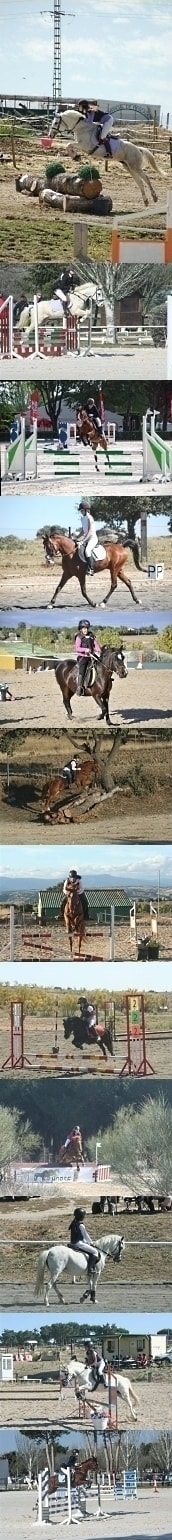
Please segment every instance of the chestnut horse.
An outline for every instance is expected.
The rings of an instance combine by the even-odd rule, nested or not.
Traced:
[[[107,441],[105,433],[97,428],[92,421],[84,408],[79,408],[77,414],[76,424],[79,437],[84,446],[90,445],[93,450],[96,468],[98,473],[99,469],[97,454],[97,450],[99,446],[103,449],[109,466],[110,466],[110,457],[107,446]]]
[[[85,925],[82,902],[81,901],[80,895],[74,883],[67,896],[64,908],[64,921],[69,939],[71,957],[73,954],[73,937],[75,934],[78,938],[78,955],[80,958],[82,940],[85,933]]]
[[[60,555],[62,559],[62,575],[48,607],[53,609],[57,596],[62,590],[70,579],[74,577],[78,579],[83,597],[93,608],[104,606],[117,587],[118,578],[130,591],[133,600],[137,605],[141,602],[135,593],[130,579],[123,570],[127,559],[127,547],[117,542],[105,542],[105,553],[104,558],[95,561],[95,573],[110,570],[111,585],[106,596],[106,599],[97,605],[87,596],[85,583],[86,577],[84,561],[81,557],[74,537],[58,534],[51,530],[43,536],[43,543],[46,559],[51,564]],[[140,571],[139,551],[137,539],[128,539],[128,548],[132,549],[135,567]]]
[[[58,1158],[58,1163],[65,1166],[76,1165],[78,1171],[80,1170],[80,1166],[84,1164],[84,1156],[82,1146],[82,1135],[78,1133],[78,1134],[71,1138],[68,1145],[61,1146],[59,1151]]]
[[[54,780],[47,783],[43,791],[42,804],[42,813],[46,821],[50,823],[57,802],[62,800],[62,806],[66,798],[67,792],[67,801],[70,794],[74,792],[81,792],[88,788],[89,789],[96,784],[96,780],[98,773],[98,767],[96,759],[91,756],[87,759],[83,760],[80,765],[79,762],[75,772],[73,781],[69,784],[63,771],[59,772]],[[56,816],[58,820],[58,811],[56,808]]]

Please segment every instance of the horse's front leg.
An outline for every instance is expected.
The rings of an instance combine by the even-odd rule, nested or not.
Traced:
[[[106,720],[107,725],[109,726],[111,725],[110,721],[109,708],[109,699],[107,695],[102,696],[101,706],[102,704],[102,709],[100,715],[99,720]]]
[[[53,608],[55,604],[57,595],[60,593],[66,584],[68,580],[68,579],[63,572],[61,578],[61,579],[55,590],[51,601],[47,604],[47,608]]]
[[[63,703],[69,719],[72,719],[71,696],[70,698],[69,692],[66,696],[63,692]]]

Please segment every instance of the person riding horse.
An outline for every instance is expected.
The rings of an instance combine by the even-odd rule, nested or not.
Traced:
[[[105,112],[99,107],[97,102],[91,103],[85,100],[78,102],[78,109],[92,128],[92,136],[91,153],[94,154],[99,145],[102,144],[105,149],[105,154],[111,158],[112,152],[110,142],[110,137],[113,127],[113,115],[108,112]]]
[[[99,431],[100,438],[104,430],[100,414],[97,406],[94,397],[89,397],[86,403],[86,407],[85,409],[88,416],[91,424]]]
[[[81,902],[83,911],[84,918],[88,919],[89,917],[88,902],[82,884],[82,880],[79,874],[72,868],[67,878],[64,882],[63,887],[63,895],[61,912],[62,916],[64,915],[65,901],[68,896],[74,888],[81,898]]]
[[[90,505],[88,500],[82,499],[79,505],[79,511],[81,515],[81,527],[76,533],[76,543],[79,549],[79,553],[85,564],[88,575],[94,575],[94,554],[98,545],[98,539],[94,520],[90,510]]]
[[[101,655],[101,648],[95,637],[89,621],[85,620],[80,620],[78,627],[78,631],[75,640],[75,650],[77,658],[78,667],[77,676],[77,694],[80,696],[84,694],[90,683],[92,678],[91,658],[95,658],[96,661]]]
[[[75,780],[75,777],[77,769],[80,768],[80,760],[76,757],[72,757],[63,767],[62,775],[66,781],[67,786],[71,786]]]
[[[97,1388],[100,1384],[104,1383],[105,1361],[103,1357],[94,1349],[92,1344],[90,1343],[90,1339],[86,1338],[84,1342],[84,1347],[86,1351],[85,1368],[92,1368],[92,1374],[94,1381],[94,1387]]]
[[[86,1229],[84,1222],[85,1216],[85,1211],[81,1208],[76,1208],[74,1211],[74,1215],[69,1227],[70,1237],[70,1245],[72,1249],[83,1252],[87,1259],[88,1263],[88,1275],[90,1275],[100,1259],[100,1252],[94,1245],[89,1234]]]

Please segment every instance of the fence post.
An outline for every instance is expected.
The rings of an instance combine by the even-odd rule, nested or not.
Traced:
[[[10,961],[12,961],[13,963],[14,957],[14,905],[10,905]]]
[[[111,919],[110,940],[110,960],[114,960],[115,954],[115,906],[113,903],[111,906]]]

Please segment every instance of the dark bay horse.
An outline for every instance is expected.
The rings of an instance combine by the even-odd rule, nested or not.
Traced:
[[[84,446],[90,445],[93,451],[97,473],[99,469],[97,454],[98,447],[103,448],[109,467],[110,465],[110,455],[108,451],[107,442],[105,432],[101,432],[90,419],[89,416],[84,408],[79,408],[77,414],[76,425],[80,440]]]
[[[124,545],[114,541],[105,543],[105,557],[95,561],[95,574],[106,570],[110,571],[111,583],[105,600],[97,605],[87,596],[86,587],[86,573],[84,561],[81,557],[75,539],[67,535],[57,534],[51,530],[43,536],[43,543],[46,559],[51,565],[60,554],[62,561],[62,575],[59,583],[56,588],[48,608],[53,608],[58,594],[63,590],[69,580],[74,577],[78,579],[83,597],[92,608],[104,606],[117,587],[118,578],[128,588],[135,603],[141,603],[134,591],[130,578],[123,570],[127,560],[127,549]],[[139,549],[137,539],[128,539],[128,548],[132,549],[135,568],[140,571]]]
[[[98,658],[95,669],[94,659],[88,660],[88,668],[90,664],[91,678],[90,683],[86,684],[84,690],[84,695],[92,697],[101,707],[101,719],[105,719],[108,725],[110,725],[109,705],[109,698],[113,680],[113,674],[115,673],[121,678],[127,677],[127,668],[125,662],[123,650],[103,646],[100,659]],[[71,697],[75,695],[77,688],[78,664],[71,659],[66,659],[55,666],[55,676],[62,692],[64,705],[68,715],[68,717],[72,718]]]
[[[67,800],[73,792],[81,792],[90,788],[95,785],[98,774],[98,766],[95,756],[90,755],[87,759],[83,760],[81,764],[78,764],[73,780],[69,786],[63,771],[57,773],[57,777],[47,783],[44,789],[42,799],[42,813],[46,821],[50,822],[53,817],[53,812],[58,820],[58,811],[55,805],[59,802],[65,802],[67,793]]]

